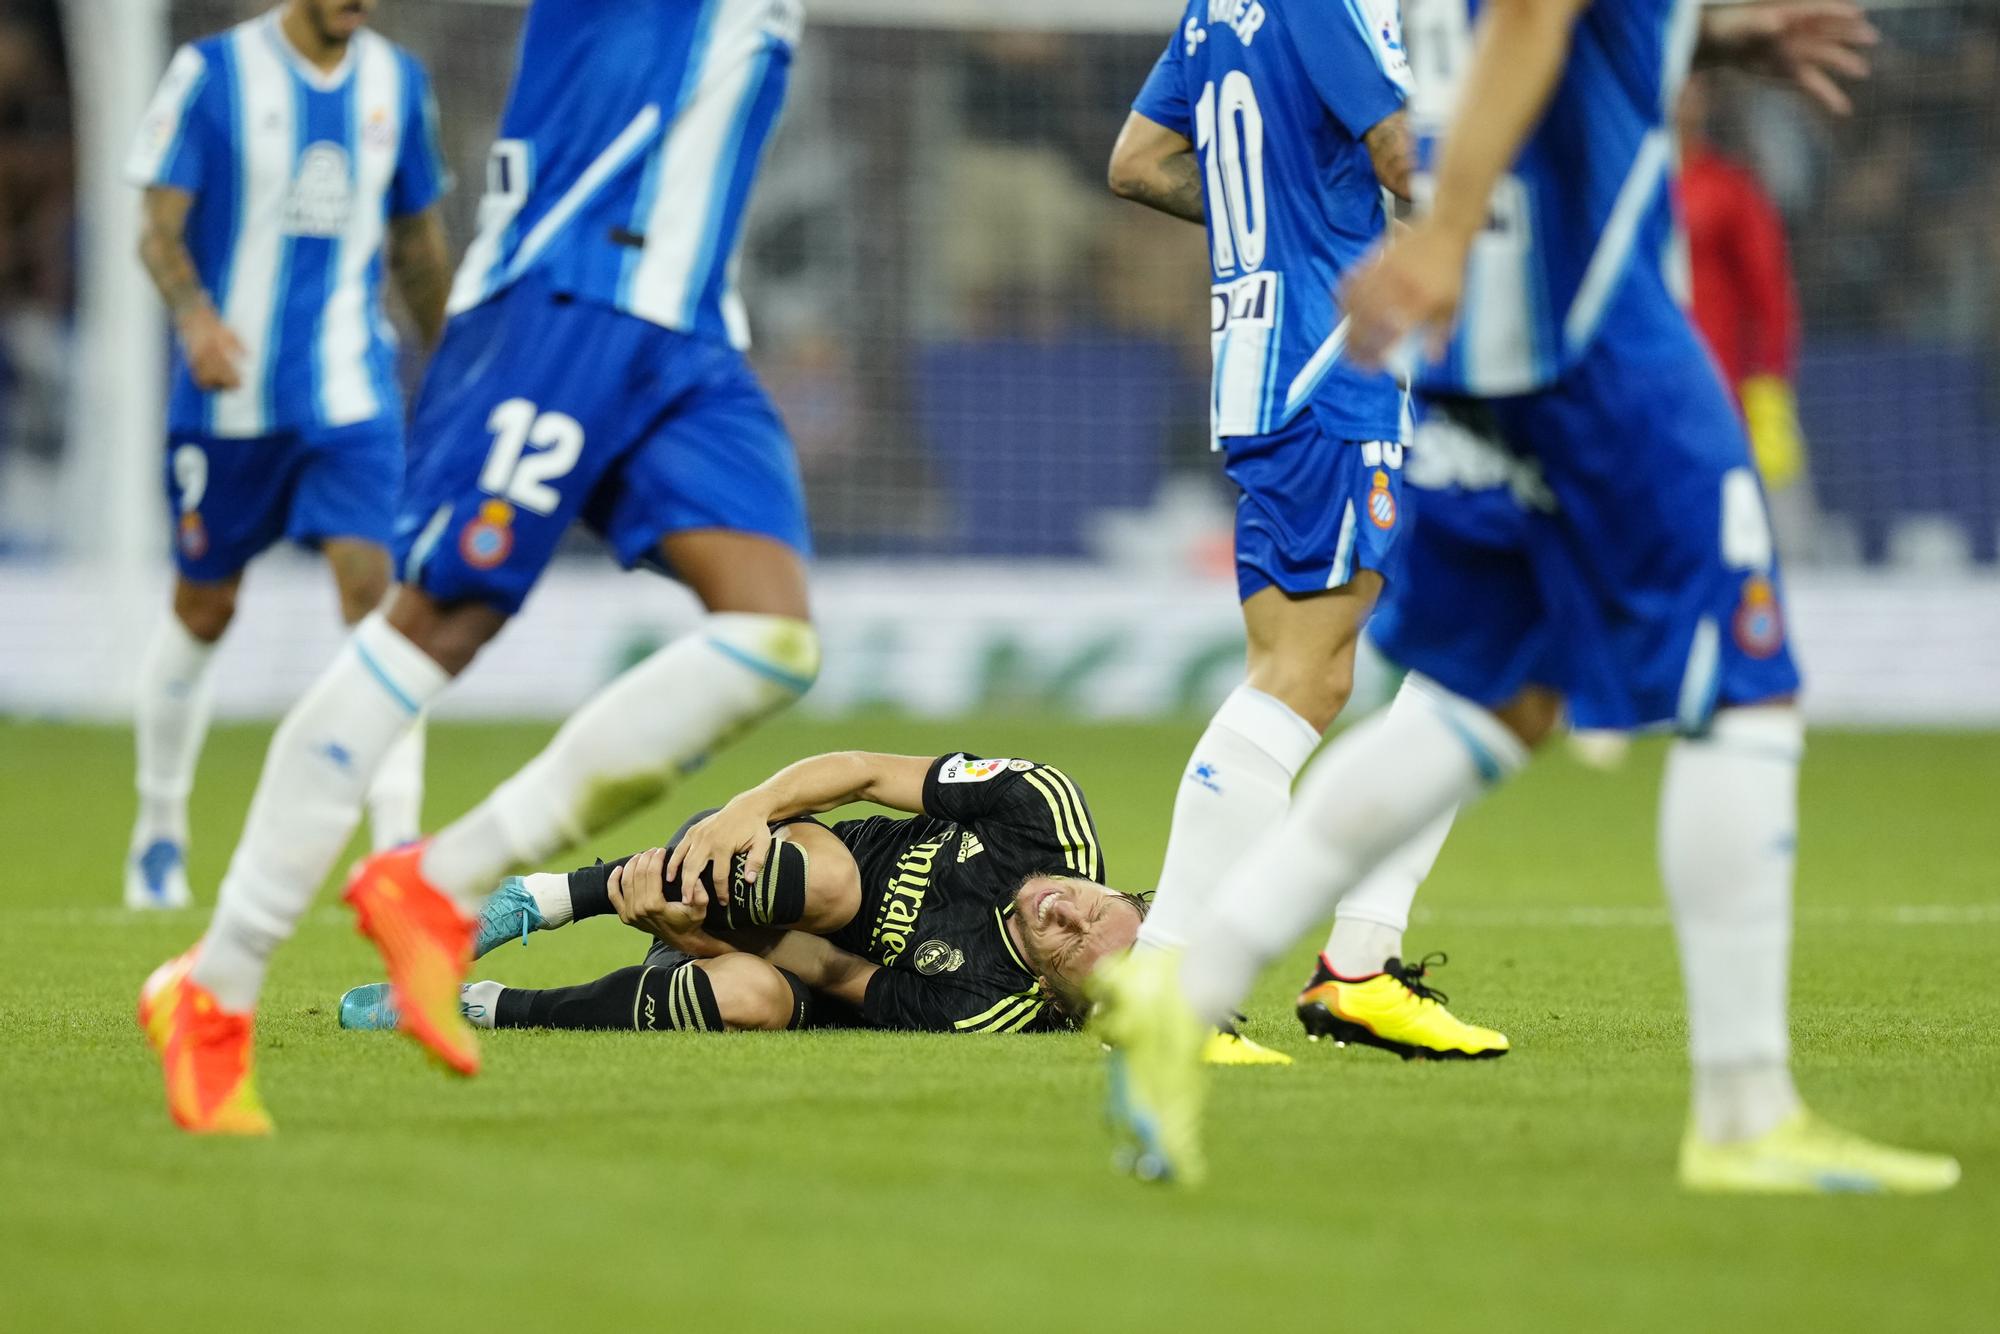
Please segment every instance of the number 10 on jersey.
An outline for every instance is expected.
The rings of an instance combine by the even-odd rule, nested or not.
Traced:
[[[1203,158],[1213,261],[1217,273],[1260,268],[1265,255],[1267,238],[1263,162],[1263,120],[1251,79],[1241,70],[1231,70],[1219,82],[1207,82],[1195,107],[1196,146]]]

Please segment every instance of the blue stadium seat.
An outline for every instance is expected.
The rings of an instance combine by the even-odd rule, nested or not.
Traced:
[[[1872,564],[1884,561],[1894,521],[1912,516],[1944,517],[1962,526],[1975,561],[1994,563],[2000,523],[2000,385],[1978,352],[1950,346],[1877,339],[1821,340],[1806,347],[1799,369],[1798,393],[1817,499],[1823,510],[1849,518],[1859,533],[1863,557]]]
[[[989,556],[1075,556],[1087,554],[1092,515],[1105,508],[1146,506],[1158,491],[1177,413],[1184,417],[1190,395],[1186,370],[1169,344],[1116,336],[1068,335],[1058,339],[1000,338],[934,343],[920,348],[916,357],[916,415],[930,462],[951,506],[956,527],[939,552]]]

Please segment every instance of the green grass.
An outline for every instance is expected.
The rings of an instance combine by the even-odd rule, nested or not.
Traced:
[[[1891,1139],[1956,1150],[1967,1174],[1959,1191],[1933,1200],[1700,1201],[1676,1193],[1670,1165],[1683,1114],[1682,1023],[1670,934],[1658,916],[1650,830],[1659,750],[1643,746],[1625,772],[1603,777],[1554,758],[1466,818],[1423,899],[1411,945],[1453,952],[1443,979],[1461,1013],[1507,1029],[1516,1051],[1498,1065],[1408,1067],[1376,1052],[1306,1047],[1285,1003],[1311,949],[1264,979],[1250,1031],[1301,1056],[1295,1069],[1224,1071],[1213,1099],[1212,1184],[1198,1195],[1145,1190],[1108,1172],[1096,1050],[1082,1037],[492,1035],[482,1079],[448,1083],[398,1039],[337,1032],[331,1002],[373,969],[331,895],[276,962],[260,1029],[261,1085],[282,1132],[269,1143],[205,1143],[172,1131],[130,1005],[142,975],[199,931],[197,915],[129,918],[113,906],[129,811],[128,736],[118,731],[0,723],[0,804],[9,834],[0,915],[0,1330],[992,1330],[1269,1330],[1410,1325],[1434,1331],[1992,1330],[2000,1293],[1991,1247],[2000,1226],[2000,898],[2000,735],[1815,736],[1806,785],[1795,1030],[1802,1087],[1825,1113]],[[1109,726],[992,719],[960,724],[782,722],[747,742],[645,821],[594,844],[610,855],[798,753],[839,746],[1025,754],[1061,761],[1089,791],[1118,883],[1149,886],[1191,726]],[[242,815],[266,733],[230,727],[213,736],[201,775],[193,872],[212,893]],[[540,743],[545,729],[437,727],[432,747],[432,819],[460,810]],[[635,957],[638,939],[607,921],[502,950],[481,971],[524,985],[576,980]],[[1899,906],[1952,908],[1932,921]]]

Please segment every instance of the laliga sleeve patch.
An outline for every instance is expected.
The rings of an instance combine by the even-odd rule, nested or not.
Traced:
[[[961,753],[951,757],[940,769],[938,778],[939,784],[961,784],[987,781],[1017,765],[1023,769],[1032,767],[1031,763],[1004,758],[974,758]]]
[[[1403,39],[1401,13],[1395,0],[1359,0],[1359,12],[1366,18],[1377,60],[1393,81],[1407,88],[1411,77],[1408,55]]]

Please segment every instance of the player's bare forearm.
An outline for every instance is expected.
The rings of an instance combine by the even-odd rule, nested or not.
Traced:
[[[436,207],[391,220],[388,242],[388,264],[396,287],[427,348],[435,346],[443,328],[450,285],[449,261],[442,220]]]
[[[1568,55],[1573,27],[1589,0],[1491,0],[1481,8],[1474,49],[1457,108],[1441,139],[1430,222],[1466,244],[1485,226],[1494,189],[1519,153],[1553,95]]]
[[[1206,224],[1200,166],[1191,140],[1135,112],[1129,115],[1114,147],[1108,171],[1108,184],[1113,193],[1191,223]]]
[[[146,189],[139,256],[168,310],[176,320],[189,313],[213,308],[185,242],[185,225],[195,196],[181,190],[164,187]]]
[[[793,763],[734,800],[754,806],[767,821],[830,810],[857,801],[867,801],[916,814],[922,811],[923,780],[933,760],[928,758],[850,751],[819,755]]]
[[[1408,125],[1407,112],[1397,111],[1379,123],[1364,136],[1364,144],[1369,154],[1378,182],[1400,199],[1411,199],[1411,181],[1416,161],[1415,142]]]
[[[195,384],[204,391],[223,391],[241,388],[244,350],[240,341],[224,324],[201,280],[184,240],[187,219],[195,198],[188,192],[168,187],[151,187],[145,192],[140,257],[173,318],[175,332]]]

